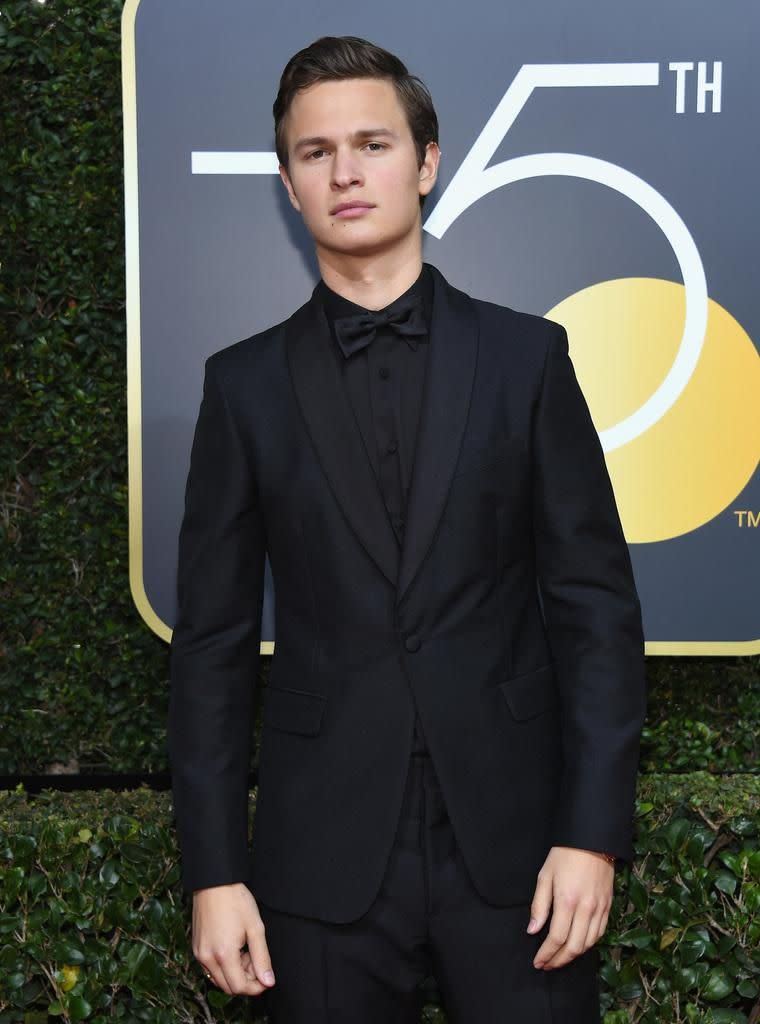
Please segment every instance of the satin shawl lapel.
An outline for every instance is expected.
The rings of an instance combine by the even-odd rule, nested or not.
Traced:
[[[333,492],[356,536],[390,582],[397,586],[397,601],[401,600],[417,572],[430,545],[445,504],[466,423],[477,355],[478,331],[474,305],[466,294],[451,287],[437,268],[430,265],[434,282],[431,340],[408,504],[404,541],[401,552],[389,519],[378,482],[341,377],[326,316],[315,293],[287,322],[285,337],[286,351],[296,397],[319,460]]]

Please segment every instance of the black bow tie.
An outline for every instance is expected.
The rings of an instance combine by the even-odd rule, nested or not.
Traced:
[[[417,349],[417,338],[427,335],[421,298],[418,297],[384,312],[368,312],[355,315],[336,318],[333,323],[337,340],[346,358],[370,344],[375,337],[376,329],[386,325],[390,327],[406,341],[413,350]]]

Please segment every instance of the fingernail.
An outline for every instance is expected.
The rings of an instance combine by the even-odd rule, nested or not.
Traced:
[[[538,920],[532,917],[531,916],[527,930],[529,932],[535,931],[538,926]]]
[[[267,970],[264,975],[264,981],[268,984],[273,984],[275,979],[274,980],[274,975],[271,970]]]
[[[534,961],[534,967],[539,968],[543,967],[545,962],[540,960],[538,961]]]

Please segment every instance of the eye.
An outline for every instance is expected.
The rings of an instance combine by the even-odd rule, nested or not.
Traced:
[[[319,149],[311,152],[307,155],[307,159],[310,159],[316,155],[325,152],[323,149]]]
[[[381,150],[386,148],[387,147],[383,144],[376,142],[370,142],[366,144],[369,146],[379,146]]]

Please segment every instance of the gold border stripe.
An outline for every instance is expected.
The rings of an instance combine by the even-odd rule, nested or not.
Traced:
[[[139,238],[137,148],[136,68],[135,55],[135,22],[140,0],[125,0],[121,21],[122,89],[124,146],[124,177],[126,265],[127,367],[129,553],[129,573],[131,593],[139,613],[149,627],[166,642],[170,642],[172,631],[151,606],[145,591],[143,575],[142,492],[142,426],[141,401]],[[760,639],[742,642],[712,642],[646,641],[645,654],[649,656],[681,655],[690,656],[730,655],[741,656],[760,654]],[[274,654],[275,641],[261,641],[260,654]]]

